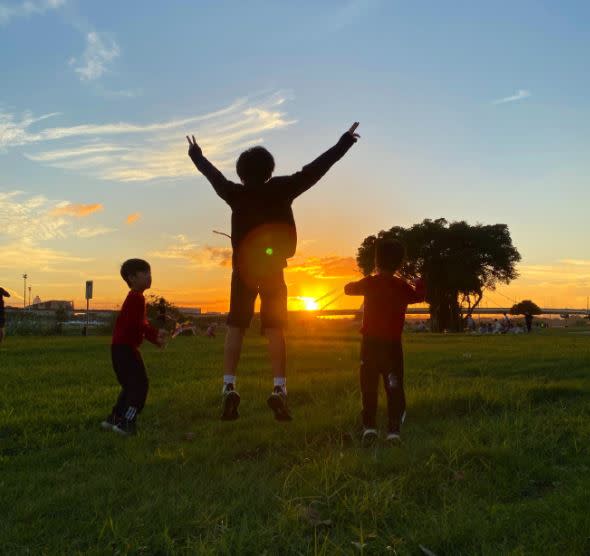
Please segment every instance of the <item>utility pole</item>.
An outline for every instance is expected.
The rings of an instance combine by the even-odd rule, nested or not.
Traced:
[[[27,287],[26,283],[28,276],[25,272],[22,276],[22,277],[24,281],[24,287],[23,304],[23,308],[26,309],[26,293]]]

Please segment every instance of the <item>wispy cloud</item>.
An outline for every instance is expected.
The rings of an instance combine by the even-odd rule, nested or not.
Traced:
[[[104,207],[101,203],[87,204],[62,203],[53,209],[51,213],[55,216],[68,215],[78,217],[78,218],[85,217],[96,212],[104,210]]]
[[[0,228],[0,237],[17,239],[29,242],[43,241],[65,237],[69,225],[66,219],[51,215],[52,211],[60,205],[60,201],[52,201],[41,195],[27,196],[21,191],[10,191],[8,192],[0,192],[0,220],[3,224]]]
[[[530,91],[526,90],[520,89],[513,95],[492,101],[492,104],[501,104],[513,102],[525,99],[530,97],[531,95]]]
[[[590,265],[590,260],[578,259],[564,259],[560,261],[558,261],[562,264],[567,265],[578,266],[589,267]]]
[[[120,55],[120,49],[118,44],[113,38],[101,33],[95,31],[91,31],[86,34],[86,49],[80,60],[73,58],[70,61],[70,65],[75,66],[75,72],[78,73],[82,81],[92,81],[100,78],[104,73],[108,71],[108,64],[110,63]]]
[[[165,259],[173,259],[183,261],[189,266],[202,268],[225,267],[231,267],[232,249],[228,248],[205,246],[200,245],[183,234],[180,234],[172,237],[173,242],[164,249],[152,252],[149,256]]]
[[[289,264],[288,273],[304,273],[314,278],[323,279],[338,279],[354,277],[359,275],[358,268],[354,257],[334,256],[321,257],[313,256],[296,258]]]
[[[27,269],[28,272],[33,269],[45,271],[51,271],[56,265],[60,265],[64,263],[74,263],[89,262],[92,258],[79,257],[63,251],[45,247],[36,244],[32,244],[21,241],[15,241],[8,244],[3,245],[0,251],[0,268]]]
[[[107,232],[108,228],[100,227],[96,228],[84,227],[79,228],[71,217],[83,218],[102,210],[104,205],[98,203],[88,204],[74,204],[67,201],[52,200],[42,195],[28,195],[21,191],[0,191],[0,220],[3,224],[0,228],[0,238],[33,245],[46,241],[76,236],[81,237],[89,237]]]
[[[91,238],[111,233],[118,231],[114,228],[102,227],[97,227],[93,228],[81,228],[75,231],[75,236],[82,238]]]
[[[65,5],[66,0],[26,0],[22,2],[10,4],[0,3],[0,25],[4,25],[11,21],[12,19],[22,17],[28,17],[34,15],[39,15],[51,10],[57,9]]]
[[[140,124],[125,122],[94,124],[79,124],[68,127],[43,127],[40,122],[59,116],[55,113],[35,117],[29,112],[20,117],[13,114],[0,112],[0,150],[49,142],[59,143],[59,148],[26,153],[30,160],[101,179],[125,182],[138,181],[194,175],[194,169],[186,155],[185,134],[195,133],[206,155],[223,168],[232,167],[237,152],[262,141],[265,133],[291,125],[296,121],[288,118],[282,106],[286,97],[279,92],[262,98],[240,99],[217,111],[159,122]]]
[[[90,260],[90,259],[76,256],[61,250],[57,250],[43,245],[44,242],[75,236],[82,237],[91,232],[91,228],[78,229],[72,219],[54,215],[53,210],[70,204],[62,201],[51,200],[41,195],[29,195],[20,191],[0,191],[0,238],[2,245],[0,252],[0,268],[6,268],[50,271],[65,262],[76,263]]]
[[[137,212],[135,213],[133,213],[127,216],[126,221],[127,224],[130,225],[136,223],[141,217],[141,213]]]

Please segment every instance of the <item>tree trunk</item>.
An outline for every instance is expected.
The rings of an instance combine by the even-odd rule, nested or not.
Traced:
[[[431,331],[441,333],[446,331],[453,332],[458,332],[462,331],[463,325],[457,292],[436,292],[430,302]]]

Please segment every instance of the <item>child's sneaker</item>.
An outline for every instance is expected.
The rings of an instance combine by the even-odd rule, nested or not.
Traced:
[[[399,429],[397,430],[390,430],[387,435],[386,437],[386,441],[391,444],[397,444],[401,442],[401,437]]]
[[[221,420],[236,420],[239,416],[238,408],[241,400],[240,396],[234,388],[233,384],[228,384],[224,386],[222,401],[222,411]]]
[[[361,441],[362,447],[369,447],[374,445],[378,438],[378,434],[376,429],[372,428],[364,428],[362,434]]]
[[[113,430],[114,427],[121,421],[120,417],[113,413],[110,414],[110,415],[101,422],[101,427],[105,430]]]
[[[274,413],[275,419],[279,421],[291,421],[292,417],[288,408],[286,395],[281,386],[275,386],[271,395],[267,400],[267,404]]]
[[[400,432],[401,426],[404,422],[406,417],[406,412],[404,411],[400,418],[399,422],[395,421],[390,421],[389,426],[388,435],[387,433],[386,439],[389,443],[396,444],[401,442],[401,436]]]
[[[111,428],[113,431],[124,436],[130,436],[136,434],[136,424],[135,420],[131,420],[124,418]]]

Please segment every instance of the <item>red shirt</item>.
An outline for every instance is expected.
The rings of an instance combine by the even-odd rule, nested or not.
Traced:
[[[144,337],[152,343],[156,343],[158,334],[158,330],[149,324],[147,320],[145,299],[142,293],[131,290],[125,300],[116,321],[112,339],[112,345],[129,345],[137,349],[142,344]]]
[[[400,340],[408,304],[423,302],[425,298],[425,286],[423,280],[418,280],[414,287],[400,278],[395,276],[378,274],[363,278],[359,281],[350,283],[345,286],[345,294],[350,295],[364,295],[364,305],[363,324],[361,330],[362,335],[388,340]]]

